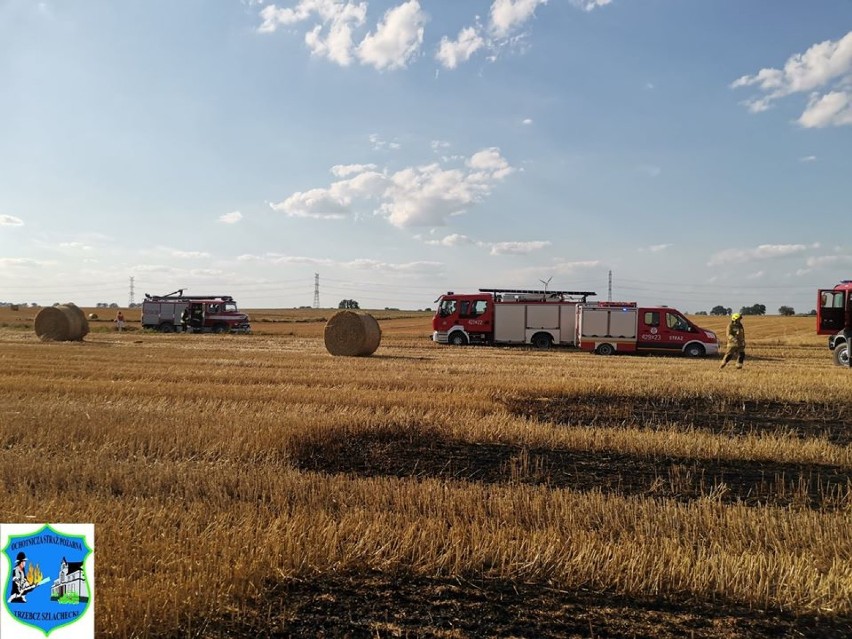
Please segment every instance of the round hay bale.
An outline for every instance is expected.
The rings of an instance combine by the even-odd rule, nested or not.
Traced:
[[[35,317],[34,328],[37,336],[43,341],[80,341],[89,331],[88,322],[82,310],[71,302],[63,305],[42,308]]]
[[[328,352],[335,356],[369,356],[375,352],[381,342],[381,330],[377,321],[370,314],[347,311],[338,312],[328,320],[324,332],[325,345]]]
[[[95,313],[90,313],[88,316],[88,320],[93,320],[91,321],[98,320],[98,315]]]

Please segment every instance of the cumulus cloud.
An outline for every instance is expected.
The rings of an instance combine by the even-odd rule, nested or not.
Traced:
[[[496,38],[504,38],[532,18],[538,5],[547,4],[547,0],[494,0],[490,10],[490,31]]]
[[[522,120],[522,124],[525,125],[529,125],[533,124],[533,120],[529,118],[526,118]]]
[[[24,224],[23,220],[17,217],[10,215],[0,214],[0,226],[23,226]]]
[[[199,251],[188,251],[182,250],[174,249],[169,251],[169,255],[172,257],[182,259],[190,259],[209,258],[211,253]]]
[[[462,62],[468,61],[473,54],[485,46],[486,42],[475,27],[466,27],[460,31],[456,40],[451,40],[445,35],[441,40],[436,58],[444,68],[450,69],[454,69]]]
[[[273,209],[295,217],[340,218],[352,213],[356,201],[376,201],[374,212],[387,218],[392,225],[399,227],[444,225],[448,217],[460,214],[489,195],[494,185],[515,171],[495,147],[479,151],[466,160],[464,168],[447,168],[437,162],[421,166],[408,167],[392,173],[367,170],[360,173],[352,173],[350,178],[332,183],[329,187],[294,193],[282,202],[271,205]]]
[[[336,165],[331,168],[332,174],[337,177],[346,177],[353,174],[357,174],[374,170],[377,168],[375,164],[351,164],[349,165]]]
[[[806,265],[809,269],[818,268],[829,266],[849,265],[852,264],[852,256],[848,255],[825,255],[823,256],[814,256],[807,258]]]
[[[379,70],[388,69],[398,69],[406,67],[410,59],[419,49],[423,41],[426,17],[421,8],[418,0],[411,0],[387,11],[375,32],[367,35],[357,48],[357,55],[362,64],[368,64]]]
[[[498,242],[491,245],[490,255],[520,255],[529,254],[551,245],[551,241],[512,241],[510,242]]]
[[[764,244],[754,248],[746,249],[731,248],[718,252],[712,256],[708,262],[708,266],[715,266],[729,264],[740,264],[754,261],[787,257],[802,253],[812,248],[818,248],[819,244],[808,245],[800,244]]]
[[[312,54],[318,57],[326,58],[342,66],[348,66],[353,59],[353,28],[362,26],[366,21],[367,2],[343,2],[339,0],[301,0],[294,8],[280,8],[275,5],[268,5],[259,12],[263,22],[257,30],[262,33],[271,33],[283,26],[288,26],[314,19],[316,24],[304,35],[305,42]]]
[[[799,124],[806,128],[820,128],[831,125],[838,126],[852,124],[852,92],[840,91],[833,91],[824,95],[812,94],[807,107],[798,120]]]
[[[235,224],[239,222],[243,219],[243,214],[239,211],[234,211],[222,215],[218,217],[219,222],[226,224]]]
[[[852,30],[843,37],[836,41],[827,40],[813,45],[805,52],[792,55],[782,69],[772,68],[763,68],[755,74],[742,76],[730,84],[731,88],[755,87],[760,93],[744,102],[750,111],[756,113],[766,111],[779,99],[798,93],[809,93],[808,105],[798,120],[799,124],[806,128],[824,127],[831,125],[838,126],[852,124],[852,94],[849,89],[852,78]]]

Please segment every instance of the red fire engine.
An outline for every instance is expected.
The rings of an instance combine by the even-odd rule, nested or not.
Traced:
[[[833,354],[836,365],[849,366],[849,352],[843,330],[852,319],[852,280],[843,280],[832,289],[820,289],[818,293],[817,314],[817,334],[822,335],[829,335],[828,345]]]
[[[202,333],[206,332],[221,333],[229,332],[242,333],[250,333],[251,329],[248,316],[238,311],[237,305],[231,296],[219,295],[187,296],[180,290],[159,297],[146,294],[142,306],[141,322],[143,327],[167,333],[183,330],[182,316],[185,308],[190,312],[186,324],[187,332]]]
[[[437,312],[433,319],[433,341],[457,345],[474,344],[528,344],[544,349],[555,345],[574,346],[600,354],[654,352],[681,352],[692,357],[718,353],[718,341],[715,333],[699,328],[679,312],[667,307],[637,307],[636,303],[587,302],[587,297],[596,293],[585,291],[546,291],[499,289],[480,289],[479,294],[457,294],[450,292],[440,297]]]

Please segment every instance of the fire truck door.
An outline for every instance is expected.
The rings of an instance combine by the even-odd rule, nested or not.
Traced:
[[[827,289],[819,291],[818,326],[818,334],[834,334],[844,328],[844,308],[846,291],[840,290]]]
[[[492,305],[486,300],[464,300],[460,302],[459,313],[459,318],[469,333],[477,333],[490,332],[492,324]]]

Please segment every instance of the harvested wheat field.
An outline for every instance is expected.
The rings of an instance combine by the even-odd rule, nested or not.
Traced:
[[[719,360],[664,357],[601,357],[569,350],[438,346],[429,342],[430,322],[426,313],[372,313],[381,326],[381,347],[369,358],[333,358],[323,345],[324,324],[335,311],[254,311],[252,335],[165,335],[132,329],[120,334],[96,320],[82,342],[41,342],[32,331],[32,317],[2,309],[0,335],[0,467],[4,484],[2,521],[95,522],[98,637],[645,637],[649,638],[848,637],[852,629],[852,372],[835,366],[811,318],[745,318],[750,353],[743,370],[718,369]],[[725,318],[700,318],[700,325],[722,331]]]

